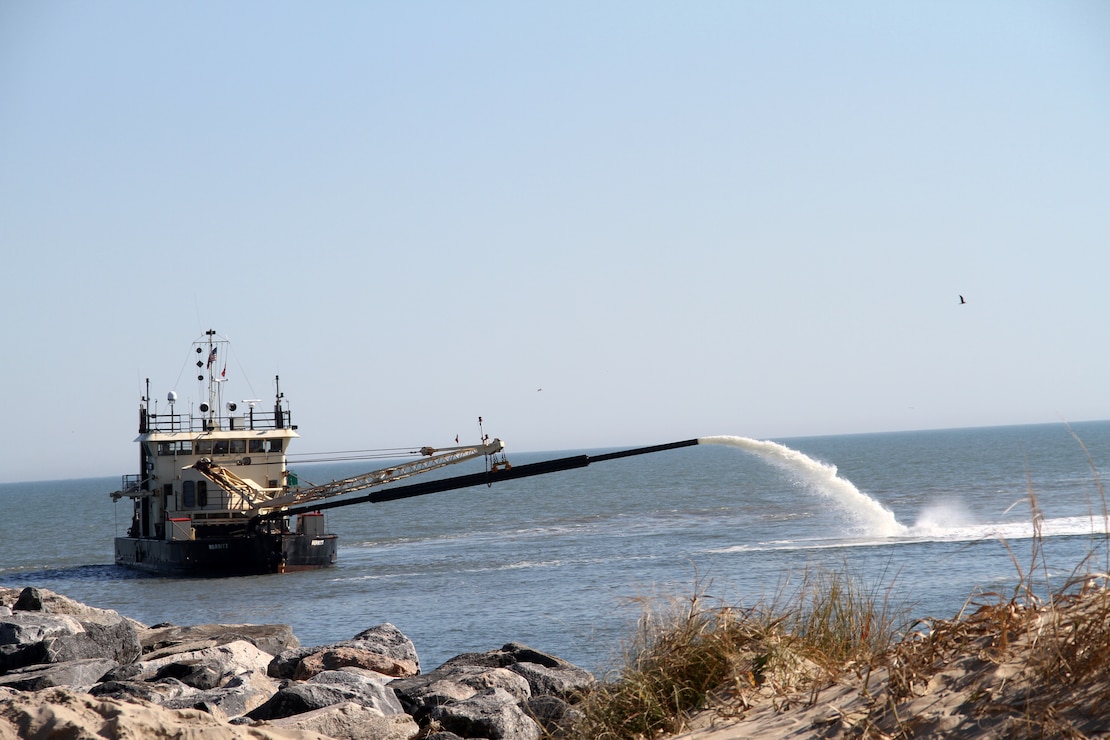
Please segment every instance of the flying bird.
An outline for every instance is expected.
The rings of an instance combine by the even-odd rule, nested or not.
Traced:
[[[962,305],[966,304],[966,301],[962,295],[959,295],[960,300],[960,304]]]

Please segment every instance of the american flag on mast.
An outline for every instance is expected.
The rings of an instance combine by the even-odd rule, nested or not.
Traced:
[[[217,354],[217,348],[213,347],[209,355],[206,368],[210,369],[216,360]]]

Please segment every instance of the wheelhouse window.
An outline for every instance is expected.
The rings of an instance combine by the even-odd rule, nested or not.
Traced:
[[[264,439],[252,438],[246,441],[247,445],[247,451],[252,454],[261,454],[271,452],[281,452],[283,448],[283,439]]]
[[[161,441],[157,443],[157,453],[159,456],[192,455],[192,440],[178,440],[176,441]]]
[[[274,450],[281,453],[281,439],[253,439],[237,438],[235,439],[198,439],[195,443],[185,442],[187,448],[190,444],[196,455],[244,455],[249,452],[256,455]]]

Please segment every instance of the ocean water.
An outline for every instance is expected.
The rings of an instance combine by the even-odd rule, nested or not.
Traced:
[[[1078,569],[1108,572],[1107,519],[1101,479],[1110,466],[1110,422],[1079,423],[801,438],[765,442],[736,436],[706,437],[699,446],[593,464],[589,468],[382,504],[364,504],[328,511],[329,530],[340,534],[339,564],[331,570],[222,579],[165,579],[128,571],[112,564],[112,538],[126,530],[130,514],[127,502],[113,505],[107,493],[118,488],[118,477],[0,485],[0,586],[42,586],[95,606],[110,608],[145,623],[289,623],[304,645],[342,640],[383,621],[393,623],[414,641],[425,671],[462,652],[492,650],[509,641],[523,642],[600,673],[615,665],[645,598],[688,597],[698,584],[711,596],[748,606],[788,589],[809,568],[845,570],[886,594],[913,617],[953,617],[974,595],[1010,594],[1033,565],[1035,500],[1045,564],[1037,564],[1038,581],[1058,588]],[[346,463],[293,466],[304,481],[319,483],[369,470],[365,465]],[[517,464],[582,452],[511,454]],[[474,465],[452,466],[450,475],[475,471]]]

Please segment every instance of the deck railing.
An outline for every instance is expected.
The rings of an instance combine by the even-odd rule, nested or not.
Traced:
[[[140,433],[151,432],[204,432],[220,430],[224,431],[265,430],[292,428],[290,412],[284,411],[279,415],[274,413],[252,411],[247,413],[218,416],[212,418],[207,415],[152,413],[146,415],[146,429],[140,428]]]

